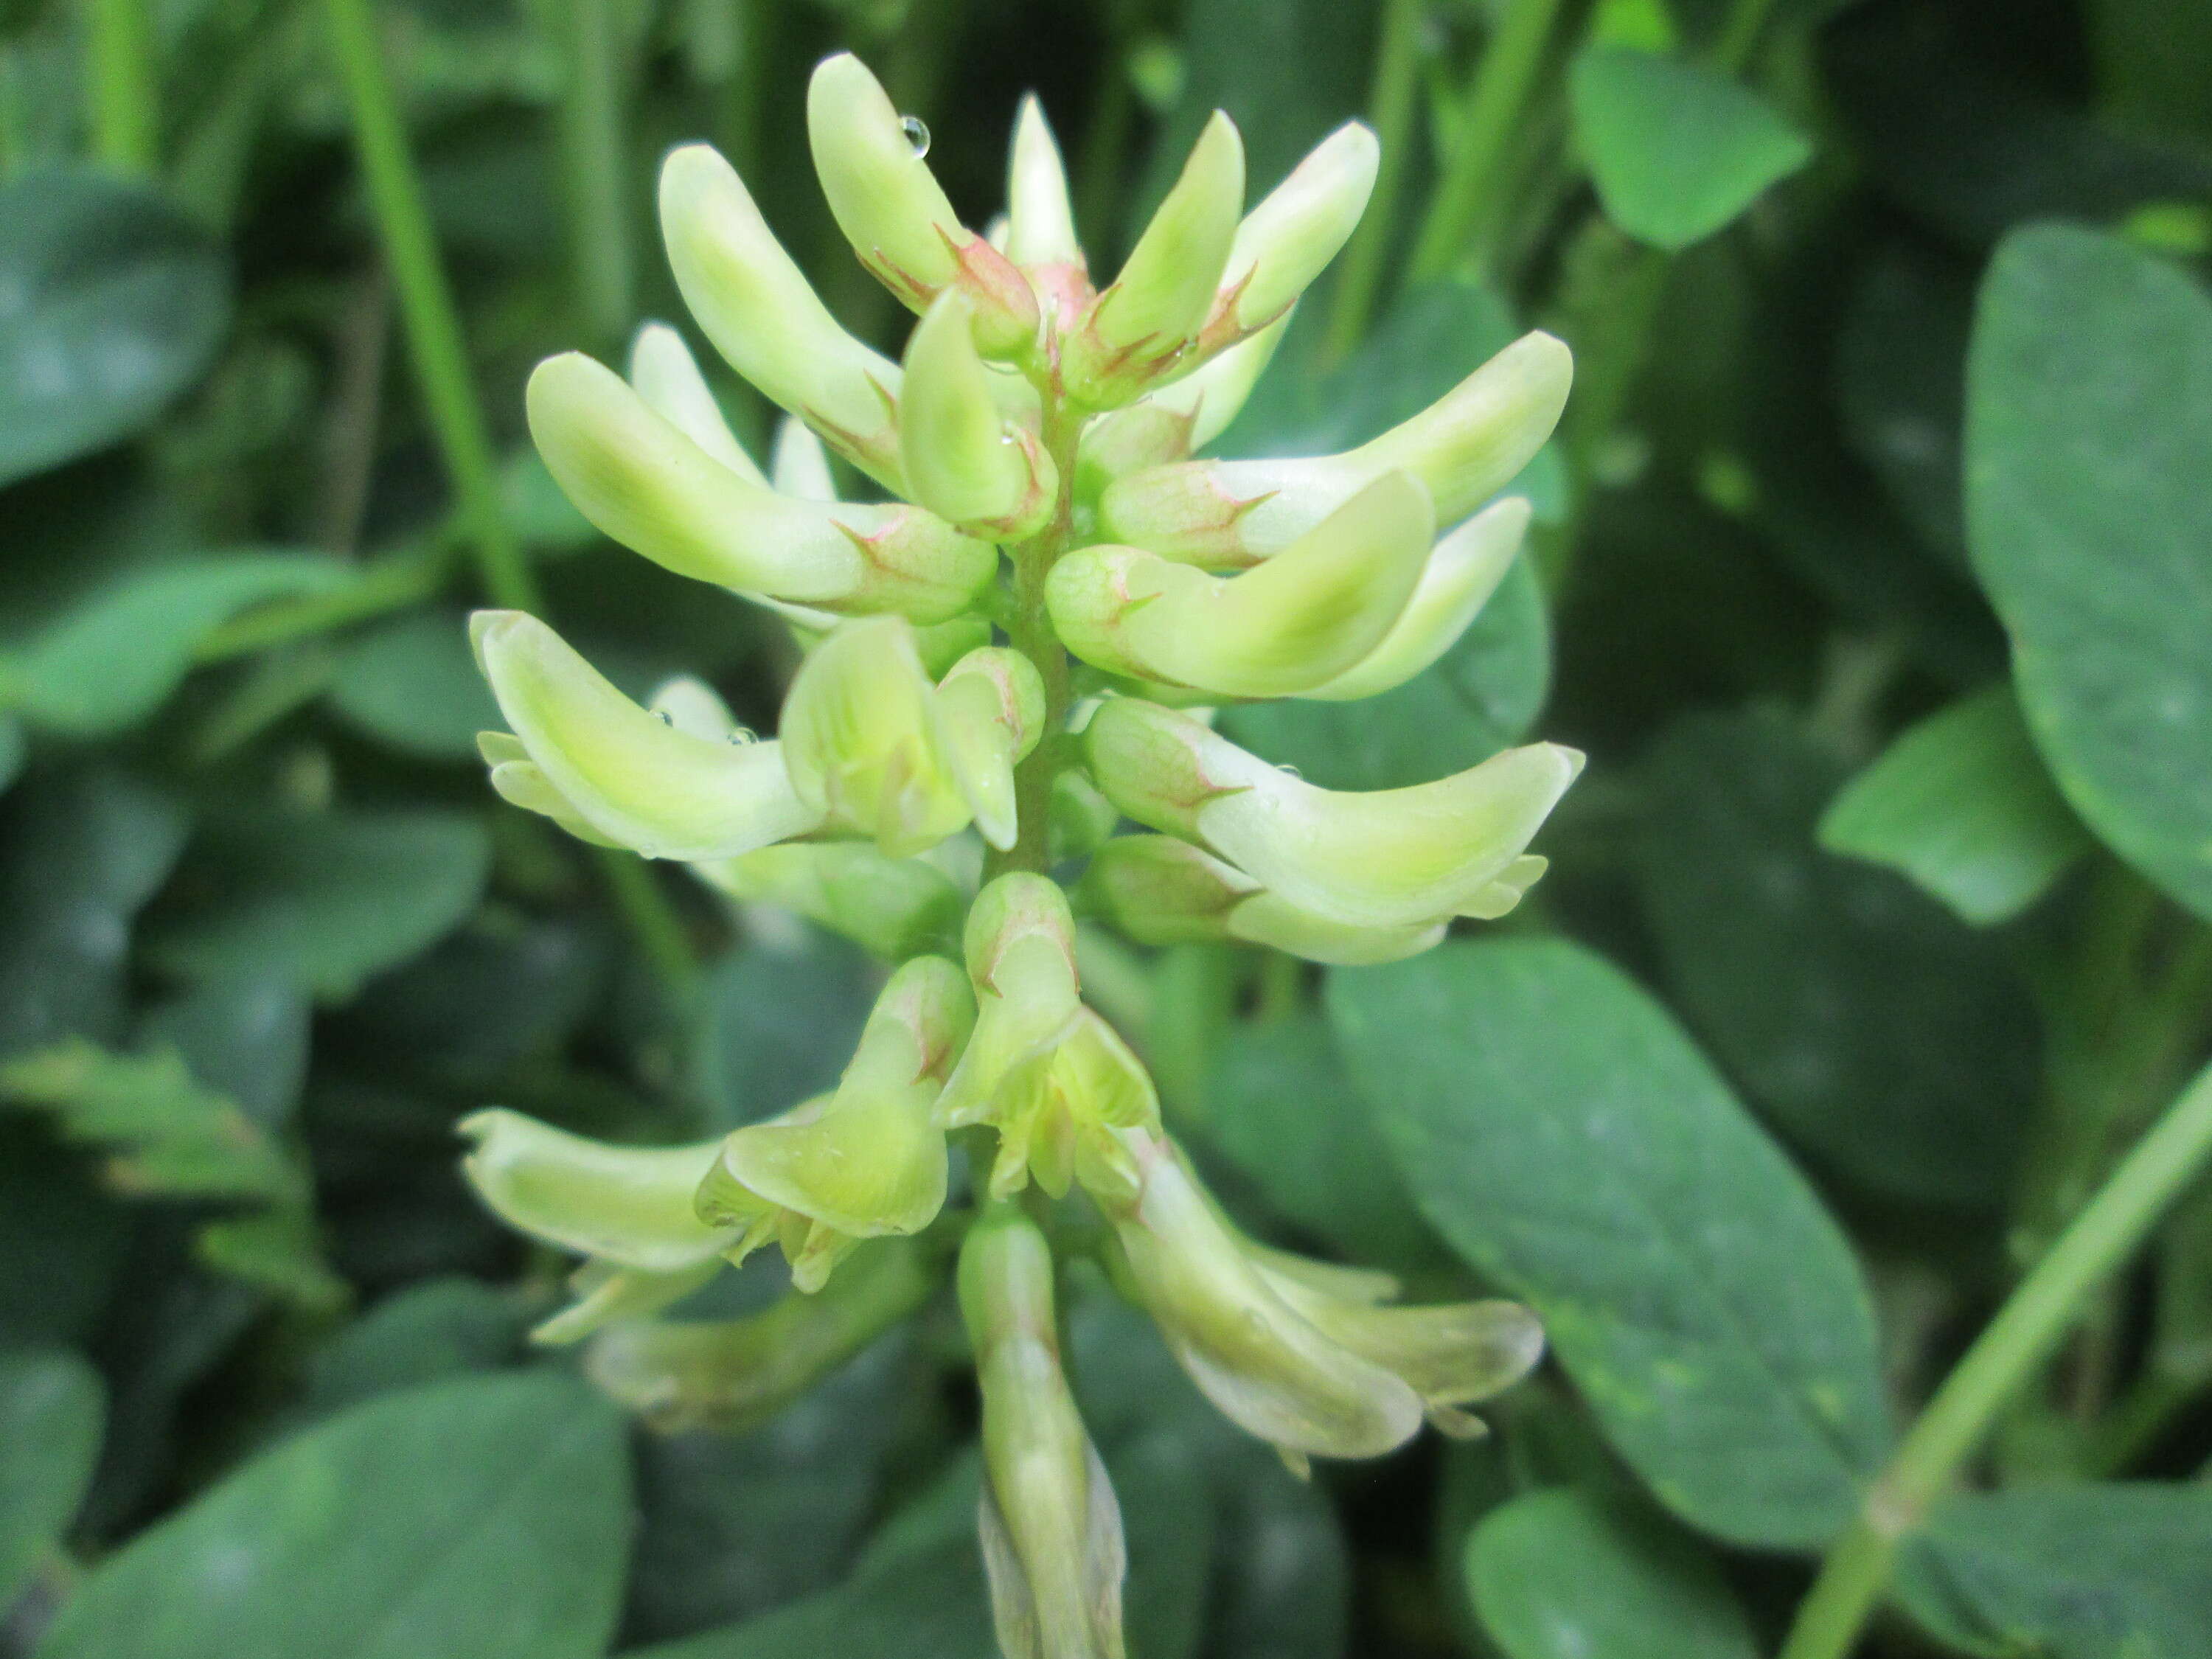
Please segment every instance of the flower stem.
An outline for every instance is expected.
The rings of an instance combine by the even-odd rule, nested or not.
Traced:
[[[157,163],[160,99],[155,65],[155,43],[149,0],[94,0],[89,9],[87,97],[94,151],[99,160],[111,168],[137,176],[151,175]]]
[[[1899,1543],[1920,1522],[1978,1445],[2002,1407],[2063,1339],[2087,1296],[2135,1250],[2177,1195],[2212,1157],[2212,1066],[2201,1073],[2124,1159],[2012,1295],[1937,1391],[1866,1498],[1860,1517],[1831,1550],[1780,1654],[1780,1659],[1844,1659],[1881,1597]]]
[[[625,55],[612,0],[560,0],[556,15],[564,61],[559,125],[571,245],[571,270],[580,308],[592,332],[604,343],[617,341],[629,328],[635,314],[635,267],[625,129]]]
[[[1512,138],[1519,129],[1537,77],[1560,0],[1510,0],[1478,68],[1457,140],[1448,157],[1412,256],[1409,281],[1415,283],[1436,280],[1451,271],[1495,194]]]
[[[1058,469],[1057,496],[1053,517],[1038,534],[1011,548],[1013,598],[1006,625],[1010,644],[1036,665],[1045,686],[1047,704],[1043,738],[1014,770],[1018,839],[1013,848],[991,851],[985,863],[985,880],[1011,871],[1044,872],[1048,866],[1050,803],[1054,780],[1066,763],[1068,740],[1063,731],[1072,701],[1072,678],[1067,655],[1054,630],[1045,600],[1046,584],[1054,566],[1068,549],[1073,537],[1073,493],[1077,443],[1082,422],[1079,414],[1048,391],[1042,441]]]
[[[537,585],[501,507],[487,423],[470,374],[459,319],[381,50],[370,0],[325,0],[325,15],[372,206],[399,301],[414,368],[489,596],[501,607],[542,611]]]
[[[1368,116],[1380,143],[1380,158],[1373,192],[1358,229],[1346,250],[1336,283],[1325,348],[1327,361],[1340,360],[1358,343],[1371,315],[1391,240],[1397,232],[1395,208],[1413,135],[1424,0],[1384,0]]]

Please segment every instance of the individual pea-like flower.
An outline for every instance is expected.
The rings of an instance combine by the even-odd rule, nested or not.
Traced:
[[[1158,1094],[1141,1063],[1109,1025],[1081,1001],[1071,909],[1060,887],[1045,878],[1015,872],[986,887],[970,910],[963,946],[978,1010],[975,1031],[938,1104],[939,1120],[951,1128],[986,1122],[998,1132],[998,1152],[988,1183],[994,1197],[1007,1198],[1032,1179],[1054,1198],[1065,1195],[1076,1177],[1094,1190],[1126,1191],[1133,1179],[1119,1132],[1158,1126]]]
[[[1126,1559],[1121,1520],[1110,1479],[1078,1414],[1060,1362],[1051,1251],[1042,1231],[1015,1206],[994,1203],[974,1223],[963,1246],[958,1271],[958,1299],[975,1353],[981,1403],[981,1437],[987,1478],[979,1503],[980,1528],[997,1633],[1006,1659],[1120,1659],[1124,1651],[1120,1599]]]
[[[1498,1393],[1528,1373],[1542,1353],[1541,1329],[1527,1309],[1508,1302],[1481,1302],[1433,1307],[1384,1306],[1393,1285],[1387,1277],[1339,1268],[1253,1245],[1226,1223],[1171,1143],[1139,1134],[1128,1137],[1139,1184],[1133,1200],[1107,1206],[1119,1248],[1118,1269],[1135,1298],[1151,1312],[1181,1365],[1216,1407],[1249,1431],[1274,1445],[1296,1470],[1311,1456],[1370,1457],[1396,1449],[1428,1420],[1454,1434],[1481,1431],[1463,1408]]]

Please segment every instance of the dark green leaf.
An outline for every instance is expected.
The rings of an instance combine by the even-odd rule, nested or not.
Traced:
[[[0,714],[0,794],[4,794],[20,774],[26,757],[27,741],[21,721],[12,714]]]
[[[1636,1513],[1620,1500],[1557,1487],[1529,1493],[1492,1512],[1473,1532],[1465,1559],[1470,1592],[1483,1625],[1509,1659],[1758,1659],[1759,1650],[1746,1620],[1711,1555],[1696,1541],[1656,1516]]]
[[[131,1222],[123,1208],[98,1190],[81,1158],[56,1146],[42,1127],[10,1113],[0,1113],[0,1346],[87,1342],[94,1335],[124,1268]]]
[[[1576,131],[1607,216],[1630,236],[1662,249],[1676,252],[1711,234],[1735,219],[1771,185],[1802,167],[1812,155],[1810,143],[1761,98],[1705,65],[1617,47],[1583,51],[1572,65],[1571,88]]]
[[[188,865],[191,900],[163,918],[149,946],[165,967],[190,978],[209,980],[256,975],[283,977],[325,999],[348,996],[366,977],[414,956],[449,931],[475,907],[483,890],[489,859],[488,836],[477,818],[449,811],[418,810],[239,817],[212,825]]]
[[[64,1351],[0,1352],[0,1610],[11,1606],[46,1553],[59,1544],[84,1495],[100,1449],[105,1391],[98,1373],[79,1358]]]
[[[2118,240],[2075,228],[2037,226],[2017,233],[2002,246],[1983,289],[1970,362],[1967,453],[1969,533],[1973,562],[2013,640],[2015,678],[2028,723],[2066,798],[2103,839],[2180,902],[2207,917],[2212,911],[2212,301],[2184,273]]]
[[[185,677],[198,642],[216,625],[261,601],[285,595],[326,590],[344,580],[345,566],[324,556],[256,553],[198,558],[126,573],[77,605],[0,665],[0,696],[17,704],[32,724],[78,738],[121,731],[152,713]]]
[[[1900,876],[1820,851],[1814,833],[1821,810],[1842,781],[1842,768],[1778,712],[1684,718],[1656,745],[1647,771],[1651,799],[1640,850],[1641,883],[1670,980],[1692,1023],[1750,1095],[1796,1142],[1868,1190],[1923,1203],[1990,1204],[2003,1197],[2036,1091],[2034,1012],[1998,942],[1974,933]]]
[[[0,804],[0,1054],[74,1033],[105,1039],[119,1036],[123,1018],[123,970],[136,914],[167,878],[184,844],[188,820],[174,799],[121,772],[102,766],[58,775],[34,775]]]
[[[751,939],[709,969],[705,988],[706,1006],[696,1061],[700,1091],[714,1107],[717,1126],[733,1127],[778,1113],[833,1086],[851,1059],[879,981],[879,972],[856,947],[810,926],[795,922],[790,937]]]
[[[1403,1267],[1436,1255],[1435,1242],[1419,1220],[1363,1099],[1352,1088],[1325,1023],[1315,1013],[1238,1024],[1221,1047],[1206,1092],[1204,1140],[1236,1166],[1281,1217],[1340,1249],[1350,1260]]]
[[[626,1545],[628,1487],[620,1423],[611,1409],[577,1382],[535,1374],[444,1382],[370,1401],[264,1454],[102,1563],[64,1607],[40,1653],[51,1659],[599,1659],[617,1615]]]
[[[181,1055],[195,1079],[232,1101],[263,1131],[277,1130],[291,1118],[307,1073],[310,1036],[308,1000],[295,988],[278,981],[248,979],[213,982],[167,1000],[150,1010],[139,1025],[139,1046],[172,1048]]]
[[[1122,1514],[1129,1565],[1123,1589],[1123,1616],[1129,1651],[1146,1659],[1195,1659],[1202,1636],[1215,1540],[1215,1519],[1206,1470],[1182,1436],[1163,1427],[1127,1438],[1103,1455]]]
[[[305,1409],[319,1416],[384,1394],[468,1373],[501,1370],[523,1354],[527,1311],[514,1297],[480,1281],[449,1275],[420,1281],[392,1296],[353,1322],[317,1352],[309,1366]]]
[[[0,484],[13,481],[117,441],[144,425],[204,370],[228,325],[230,302],[228,261],[207,237],[154,191],[106,173],[88,168],[35,172],[0,187],[0,221],[9,230],[0,246]]]
[[[1331,974],[1328,1001],[1346,1060],[1427,1218],[1480,1271],[1539,1311],[1555,1351],[1613,1444],[1670,1510],[1697,1526],[1742,1544],[1802,1547],[1826,1540],[1856,1512],[1860,1486],[1879,1462],[1888,1436],[1869,1296],[1844,1238],[1804,1182],[1656,1002],[1599,957],[1562,940],[1500,940],[1447,945],[1402,964]]]
[[[357,727],[405,752],[434,760],[474,760],[478,731],[503,728],[504,722],[470,651],[465,612],[440,609],[410,614],[364,632],[351,646],[340,664],[331,696],[336,708]]]
[[[2009,684],[2001,684],[1942,711],[1906,731],[1834,798],[1819,822],[1819,840],[1829,850],[1887,865],[1903,872],[1971,923],[1983,925],[2008,920],[2035,902],[2091,845],[2087,835],[2055,787],[2028,734]]]
[[[1908,1544],[1899,1577],[1899,1595],[1914,1616],[1946,1643],[1974,1653],[2055,1659],[2196,1659],[2212,1650],[2212,1487],[2133,1482],[2019,1491],[1959,1497],[1938,1509],[1925,1530]]]
[[[1550,633],[1543,598],[1527,559],[1517,560],[1475,622],[1439,662],[1409,682],[1376,698],[1336,702],[1285,700],[1225,709],[1218,725],[1226,734],[1272,762],[1295,767],[1311,783],[1331,789],[1387,789],[1424,782],[1474,766],[1526,735],[1543,707],[1550,680]]]

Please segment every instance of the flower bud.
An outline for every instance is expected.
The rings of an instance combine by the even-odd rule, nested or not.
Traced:
[[[506,732],[486,731],[477,733],[477,750],[489,769],[488,778],[495,792],[514,806],[548,817],[572,836],[592,845],[614,848],[622,844],[592,828],[550,782],[519,739]]]
[[[632,342],[626,378],[648,408],[675,427],[711,458],[749,482],[766,486],[769,481],[737,439],[684,341],[675,328],[652,321],[640,326]]]
[[[1281,1449],[1296,1467],[1309,1455],[1368,1458],[1391,1451],[1417,1434],[1423,1419],[1423,1400],[1402,1377],[1325,1334],[1255,1265],[1165,1139],[1131,1135],[1140,1184],[1127,1206],[1110,1210],[1125,1277],[1136,1299],[1151,1313],[1179,1363],[1214,1405],[1239,1425]]]
[[[996,540],[1021,540],[1036,532],[1054,512],[1058,471],[1031,429],[1005,420],[993,392],[992,374],[976,352],[970,328],[971,307],[961,292],[949,289],[933,303],[911,335],[906,352],[902,445],[906,475],[915,501],[963,530]]]
[[[604,1392],[660,1433],[699,1430],[735,1434],[763,1425],[924,1302],[936,1285],[919,1245],[902,1238],[884,1238],[858,1249],[833,1279],[815,1295],[787,1295],[758,1314],[731,1321],[623,1321],[599,1332],[585,1355],[585,1373]]]
[[[716,1143],[663,1148],[614,1146],[568,1133],[506,1109],[490,1108],[471,1115],[457,1126],[473,1147],[463,1162],[463,1173],[485,1204],[509,1226],[590,1258],[574,1281],[580,1300],[540,1326],[532,1335],[548,1345],[573,1341],[609,1320],[658,1310],[700,1286],[716,1272],[721,1253],[737,1241],[737,1231],[703,1224],[694,1212],[691,1195],[716,1153]]]
[[[471,619],[471,637],[479,665],[537,777],[527,787],[549,789],[599,840],[656,858],[695,860],[731,858],[814,830],[823,816],[793,792],[778,744],[716,741],[678,730],[622,695],[544,623],[520,611],[478,611]],[[493,744],[495,782],[516,763],[505,744]],[[562,820],[536,798],[517,801]]]
[[[778,726],[787,768],[798,798],[820,814],[874,840],[885,856],[899,859],[924,851],[963,827],[972,816],[940,740],[933,688],[920,661],[913,629],[900,617],[879,617],[843,624],[817,646],[793,678]]]
[[[914,311],[922,313],[947,288],[957,288],[973,304],[970,317],[977,345],[996,358],[1027,352],[1035,341],[1039,317],[1034,294],[1011,261],[959,222],[899,114],[872,74],[851,54],[837,54],[818,64],[809,85],[807,104],[809,137],[815,165],[834,217],[866,268]]]
[[[1227,115],[1217,111],[1203,130],[1176,183],[1162,202],[1117,276],[1062,343],[1061,371],[1071,397],[1096,409],[1124,403],[1176,366],[1211,307],[1235,236],[1244,189],[1243,141]]]
[[[1358,448],[1323,458],[1191,462],[1131,474],[1107,489],[1099,507],[1105,533],[1169,557],[1217,568],[1253,563],[1278,551],[1375,478],[1393,469],[1408,471],[1430,489],[1439,523],[1453,524],[1511,481],[1548,438],[1564,406],[1573,367],[1565,344],[1547,333],[1532,332],[1500,352],[1430,408]]]
[[[959,890],[944,872],[916,859],[888,859],[866,842],[818,842],[773,846],[738,858],[699,864],[694,868],[708,884],[739,901],[780,905],[855,942],[878,957],[897,963],[915,955],[956,949],[963,902]]]
[[[1276,697],[1321,686],[1357,666],[1382,644],[1407,606],[1428,558],[1435,528],[1425,489],[1403,472],[1386,473],[1265,564],[1235,577],[1219,578],[1133,548],[1103,546],[1080,550],[1060,559],[1049,577],[1046,595],[1055,627],[1069,650],[1109,672],[1230,696]]]
[[[1109,842],[1095,854],[1075,896],[1087,912],[1109,921],[1137,943],[1157,945],[1232,939],[1267,946],[1329,965],[1372,965],[1418,954],[1441,940],[1447,928],[1443,922],[1392,927],[1356,927],[1312,915],[1260,889],[1249,876],[1187,842],[1165,836],[1125,836]]]
[[[958,1275],[959,1301],[975,1353],[982,1407],[981,1437],[987,1479],[979,1505],[979,1523],[999,1644],[1007,1659],[1122,1659],[1121,1595],[1126,1560],[1121,1521],[1109,1478],[1080,1419],[1061,1366],[1054,1310],[1053,1261],[1043,1234],[1016,1208],[994,1204],[976,1220],[963,1245]]]
[[[1289,904],[1322,919],[1363,928],[1431,924],[1497,901],[1492,888],[1506,874],[1583,763],[1578,752],[1546,743],[1509,750],[1465,772],[1430,784],[1378,792],[1335,792],[1317,788],[1261,761],[1189,718],[1134,698],[1117,698],[1099,708],[1084,737],[1093,778],[1122,812],[1152,827],[1200,842]]]
[[[1018,107],[1009,155],[1006,234],[1004,252],[1019,266],[1085,266],[1085,257],[1075,228],[1069,185],[1059,146],[1036,95],[1025,93]]]
[[[1018,839],[1013,768],[1033,750],[1044,732],[1048,698],[1040,672],[1026,656],[1007,648],[987,647],[971,652],[954,665],[939,684],[934,700],[940,742],[951,770],[986,842],[1002,850],[1011,849]]]
[[[850,336],[837,324],[768,228],[747,191],[726,161],[708,145],[693,144],[672,151],[663,164],[659,191],[662,231],[672,271],[687,307],[711,342],[736,370],[772,402],[807,422],[836,448],[894,492],[902,494],[896,417],[901,375],[898,367]]]
[[[1191,374],[1153,390],[1133,404],[1093,418],[1084,428],[1078,453],[1076,494],[1079,500],[1094,502],[1114,480],[1133,473],[1183,461],[1213,441],[1236,418],[1288,327],[1289,312],[1274,323],[1216,355]]]
[[[779,422],[771,454],[770,483],[778,492],[799,500],[835,503],[839,498],[827,453],[818,435],[797,417],[787,416]]]
[[[786,496],[722,464],[655,410],[621,378],[587,357],[570,352],[541,362],[529,382],[527,404],[532,433],[550,471],[580,511],[605,533],[678,574],[779,599],[848,611],[901,611],[927,622],[965,610],[995,568],[994,551],[921,510],[908,506],[822,503]]]
[[[1380,149],[1373,131],[1356,120],[1341,126],[1326,138],[1240,223],[1229,256],[1213,312],[1200,335],[1200,350],[1234,343],[1280,318],[1346,244],[1364,210],[1376,181]]]
[[[947,1157],[944,1134],[933,1120],[933,1106],[975,1020],[974,1005],[963,975],[945,958],[921,956],[894,973],[871,1012],[855,1054],[833,1095],[729,1134],[696,1191],[696,1212],[708,1225],[741,1232],[728,1253],[737,1261],[772,1237],[783,1248],[799,1290],[818,1291],[837,1262],[864,1237],[918,1232],[936,1217],[945,1198]]]
[[[1376,696],[1401,685],[1433,665],[1461,638],[1495,590],[1519,550],[1530,515],[1529,502],[1518,496],[1501,499],[1446,537],[1431,553],[1409,602],[1382,642],[1354,667],[1322,685],[1295,695],[1312,700],[1347,701]]]
[[[1105,1023],[1079,1002],[1072,915],[1061,889],[1044,877],[1018,872],[1000,878],[980,893],[969,918],[964,948],[978,1006],[975,1033],[939,1103],[939,1119],[951,1127],[986,1121],[997,1129],[1000,1143],[988,1186],[994,1197],[1006,1198],[1032,1179],[1057,1198],[1079,1177],[1093,1192],[1127,1190],[1134,1177],[1115,1131],[1158,1125],[1158,1095],[1141,1064]]]

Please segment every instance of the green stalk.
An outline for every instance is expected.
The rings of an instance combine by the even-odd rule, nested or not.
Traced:
[[[1732,72],[1740,70],[1751,57],[1772,9],[1773,0],[1736,0],[1715,49],[1715,58],[1719,66]]]
[[[148,0],[90,0],[88,39],[88,106],[94,155],[107,167],[137,176],[151,175],[157,163],[160,100],[155,64],[155,40]]]
[[[415,371],[459,500],[458,514],[477,559],[483,588],[498,606],[544,614],[542,596],[500,500],[489,430],[464,349],[460,325],[380,45],[370,0],[324,0],[373,208],[401,307]],[[653,877],[629,854],[609,852],[600,861],[603,873],[638,945],[680,1008],[689,1011],[697,972],[679,918]]]
[[[1492,39],[1487,43],[1470,93],[1469,106],[1419,236],[1411,261],[1409,281],[1415,283],[1439,279],[1452,269],[1495,196],[1516,131],[1524,117],[1541,64],[1560,0],[1511,0]]]
[[[1424,8],[1423,0],[1384,0],[1368,116],[1380,143],[1379,165],[1370,203],[1340,266],[1324,350],[1325,362],[1341,359],[1358,343],[1371,315],[1390,244],[1398,229],[1396,205],[1412,143],[1419,70],[1419,48]]]
[[[325,0],[325,9],[370,200],[401,307],[412,363],[488,594],[501,607],[539,611],[543,609],[535,579],[501,509],[488,426],[471,379],[457,313],[381,50],[370,0]]]
[[[556,28],[565,58],[559,125],[571,245],[571,266],[580,307],[591,331],[604,343],[622,338],[635,320],[635,242],[628,186],[625,108],[625,53],[612,0],[555,0]]]
[[[2062,1342],[2087,1297],[2137,1248],[2178,1194],[2212,1157],[2212,1067],[2206,1068],[2135,1147],[2012,1295],[1937,1391],[1864,1501],[1861,1516],[1831,1550],[1780,1654],[1779,1659],[1844,1659],[1882,1596],[1899,1542],[1917,1528],[1980,1443],[1999,1412]]]
[[[195,660],[203,664],[219,662],[315,635],[413,605],[433,596],[444,586],[451,562],[451,545],[442,538],[383,556],[364,565],[343,588],[258,607],[210,632],[195,651]]]

